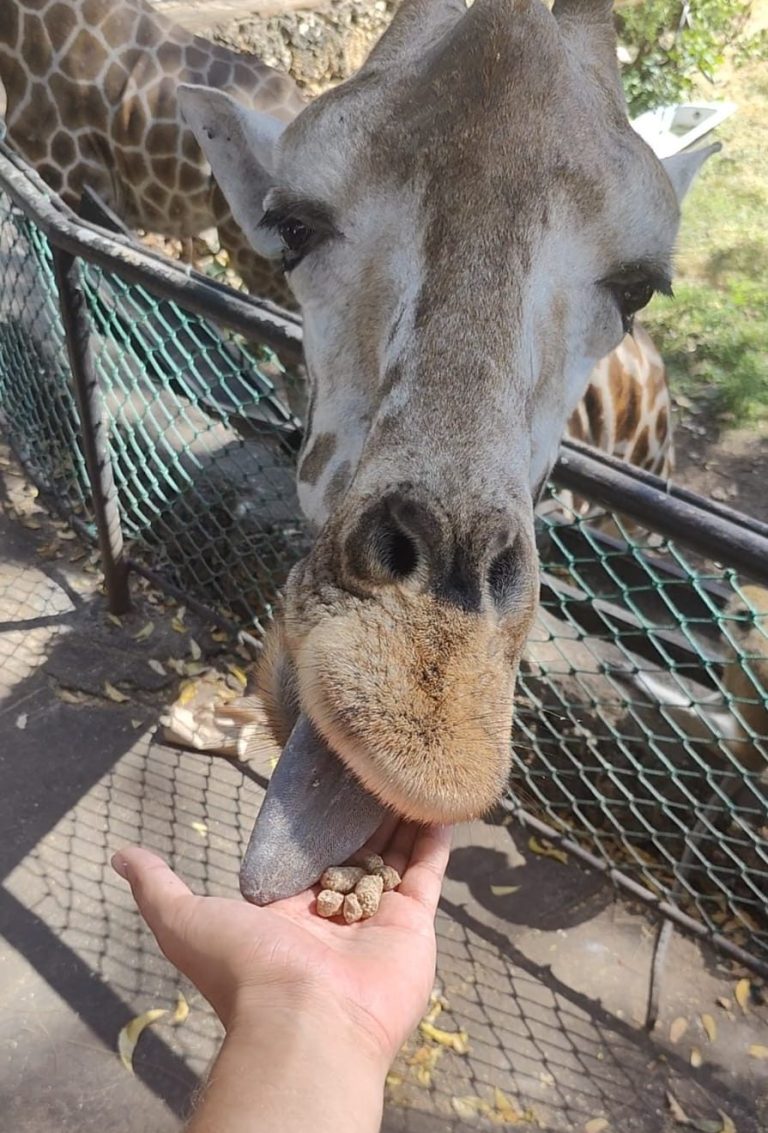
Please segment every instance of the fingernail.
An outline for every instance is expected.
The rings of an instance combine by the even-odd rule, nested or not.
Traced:
[[[111,859],[111,863],[112,867],[118,875],[127,880],[127,863],[124,857],[119,853],[115,853]]]

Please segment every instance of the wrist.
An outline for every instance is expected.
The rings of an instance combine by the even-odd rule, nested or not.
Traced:
[[[296,992],[266,999],[263,994],[241,996],[227,1026],[227,1043],[242,1046],[279,1045],[282,1050],[288,1050],[299,1060],[305,1055],[331,1054],[338,1065],[354,1066],[371,1081],[383,1085],[393,1057],[385,1037],[375,1023],[356,1005],[342,1005],[325,993]]]
[[[382,1119],[384,1084],[389,1062],[374,1045],[361,1041],[360,1030],[333,1004],[324,1004],[324,1010],[302,1004],[257,1006],[251,1001],[232,1016],[222,1048],[210,1075],[198,1110],[186,1133],[251,1133],[305,1133],[310,1124],[315,1133],[378,1133]]]

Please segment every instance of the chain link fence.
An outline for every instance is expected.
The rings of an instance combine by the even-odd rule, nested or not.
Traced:
[[[539,532],[543,603],[521,673],[509,807],[533,832],[597,868],[692,931],[708,935],[733,955],[768,972],[768,787],[768,593],[739,586],[751,577],[768,585],[768,527],[680,491],[667,499],[652,477],[629,474],[574,449],[559,462]],[[288,569],[308,547],[292,481],[300,426],[279,395],[285,385],[285,367],[297,364],[296,329],[266,304],[254,304],[85,225],[45,195],[38,181],[5,151],[0,161],[0,313],[0,410],[4,430],[30,475],[58,510],[92,540],[105,525],[98,498],[105,495],[132,565],[224,623],[261,633]],[[67,360],[63,285],[52,248],[57,242],[75,257],[88,340],[79,344],[92,372],[91,403],[100,413],[81,429],[85,400]],[[580,520],[569,511],[567,489],[602,505],[603,521]],[[101,431],[110,480],[105,483],[85,445],[88,427]]]

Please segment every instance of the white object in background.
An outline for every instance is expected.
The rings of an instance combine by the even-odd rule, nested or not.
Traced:
[[[709,133],[734,113],[737,107],[734,103],[723,102],[719,103],[695,103],[664,106],[644,113],[631,122],[634,129],[651,147],[659,158],[663,159],[686,149]]]

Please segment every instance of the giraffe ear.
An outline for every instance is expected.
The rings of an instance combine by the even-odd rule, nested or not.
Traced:
[[[671,182],[679,203],[683,200],[701,167],[708,158],[722,149],[721,143],[716,142],[708,146],[693,151],[676,154],[661,161]]]
[[[236,220],[256,252],[270,259],[280,255],[281,246],[277,235],[260,226],[265,196],[272,186],[276,143],[286,124],[266,113],[248,109],[223,92],[206,87],[181,84],[178,89],[179,106],[186,123],[192,131]]]

